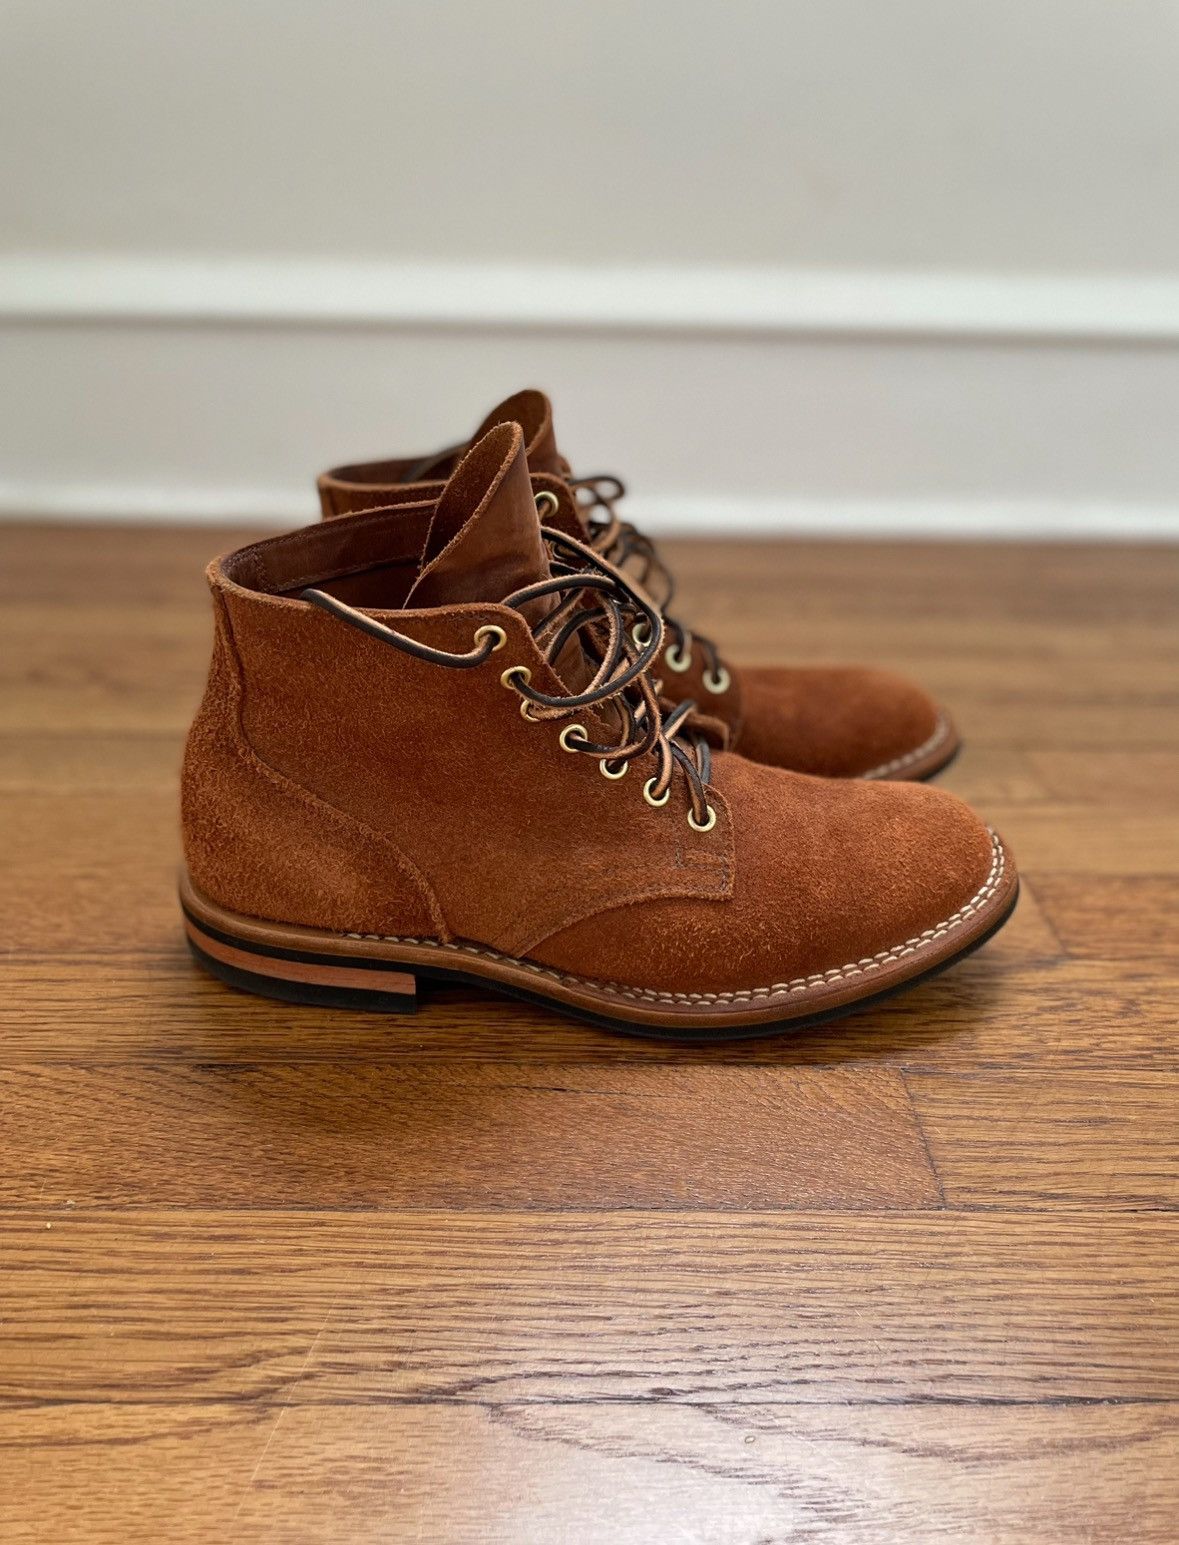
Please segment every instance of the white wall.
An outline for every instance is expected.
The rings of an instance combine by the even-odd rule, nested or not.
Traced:
[[[530,380],[557,391],[576,460],[626,469],[655,519],[916,527],[1179,529],[1179,0],[648,0],[508,5],[461,0],[8,0],[0,14],[0,384],[9,423],[0,446],[0,509],[55,512],[269,512],[286,519],[308,510],[307,477],[322,461],[453,439],[496,397]]]

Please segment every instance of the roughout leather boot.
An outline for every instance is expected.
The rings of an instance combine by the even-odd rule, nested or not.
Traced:
[[[524,429],[531,472],[569,483],[578,495],[583,538],[604,558],[634,575],[664,612],[665,644],[657,671],[672,702],[691,698],[728,724],[733,749],[756,761],[823,776],[922,780],[946,767],[961,744],[949,716],[918,687],[893,673],[857,666],[741,667],[722,661],[716,646],[668,613],[675,585],[649,538],[618,517],[615,507],[625,488],[615,476],[576,478],[556,446],[550,400],[538,390],[523,390],[493,409],[476,433],[475,440],[500,423],[519,422]],[[425,457],[394,459],[338,467],[317,480],[323,516],[332,517],[380,507],[405,495],[405,487],[447,477],[467,448],[465,443]],[[417,557],[417,533],[408,532],[407,559]]]
[[[940,969],[984,940],[1008,916],[1017,895],[1016,871],[1001,842],[954,796],[912,784],[822,780],[756,764],[723,749],[724,725],[658,699],[652,673],[664,643],[659,610],[581,540],[573,495],[544,492],[542,529],[518,425],[497,426],[463,459],[437,500],[324,523],[251,545],[210,565],[216,634],[208,685],[187,743],[182,782],[186,928],[200,963],[231,984],[284,999],[379,1009],[412,1008],[418,981],[456,978],[634,1032],[706,1038],[743,1035],[835,1015]],[[398,562],[407,514],[426,535],[412,568]]]

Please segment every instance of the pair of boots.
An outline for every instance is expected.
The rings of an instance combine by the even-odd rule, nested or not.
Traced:
[[[209,566],[216,629],[208,683],[188,740],[182,777],[183,905],[190,944],[202,966],[232,985],[294,1001],[383,1010],[413,1009],[418,981],[457,980],[546,1004],[615,1029],[705,1039],[755,1034],[830,1017],[939,970],[986,939],[1009,916],[1018,894],[1015,868],[1001,841],[957,798],[914,782],[946,764],[958,747],[950,719],[909,683],[872,670],[739,670],[667,612],[672,586],[649,541],[617,515],[618,480],[575,477],[557,450],[547,398],[524,391],[495,409],[470,443],[429,457],[343,467],[320,479],[323,522],[240,549]]]

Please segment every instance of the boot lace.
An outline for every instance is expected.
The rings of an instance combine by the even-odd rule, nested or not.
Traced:
[[[699,646],[706,663],[703,678],[705,689],[717,696],[727,690],[732,680],[713,640],[694,632],[668,612],[675,593],[675,580],[652,540],[618,515],[616,504],[626,493],[624,482],[612,473],[575,478],[567,467],[568,480],[589,523],[589,540],[594,549],[619,570],[631,565],[639,584],[653,597],[663,617],[669,638],[664,664],[675,673],[690,669],[693,645]]]
[[[550,602],[529,630],[545,660],[559,676],[559,661],[578,647],[590,677],[577,693],[547,694],[532,686],[529,667],[514,664],[502,671],[501,684],[520,695],[520,713],[531,722],[562,723],[559,741],[564,750],[594,757],[604,777],[623,779],[631,761],[649,753],[656,757],[656,770],[642,789],[647,803],[658,808],[668,803],[677,767],[684,777],[690,806],[688,820],[695,831],[710,831],[718,819],[705,794],[711,771],[711,750],[707,739],[688,724],[696,705],[688,699],[667,710],[658,697],[652,670],[664,645],[664,620],[658,608],[592,546],[549,527],[540,527],[550,561],[551,576],[515,591],[501,603],[531,616],[542,609],[529,603]],[[490,623],[475,630],[475,648],[464,655],[436,649],[397,631],[317,589],[303,589],[300,597],[348,624],[413,657],[451,668],[479,667],[507,641],[504,629]],[[593,739],[575,714],[589,708],[598,724],[606,726],[612,739]]]

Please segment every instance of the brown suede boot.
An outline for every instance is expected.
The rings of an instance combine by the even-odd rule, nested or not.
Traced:
[[[545,492],[542,530],[517,425],[496,427],[464,458],[437,500],[320,524],[241,549],[209,567],[216,632],[208,687],[189,736],[183,772],[184,904],[190,941],[203,966],[234,985],[286,999],[380,1009],[412,1008],[418,980],[467,981],[631,1031],[708,1038],[749,1034],[837,1014],[940,969],[984,940],[1008,916],[1017,895],[1016,871],[1001,842],[956,797],[916,785],[820,780],[757,764],[722,749],[724,726],[658,700],[651,676],[663,643],[661,616],[642,593],[569,531],[580,529],[572,494]],[[399,562],[403,530],[414,524],[426,533],[419,563]]]
[[[692,698],[729,726],[732,747],[753,760],[822,776],[923,780],[946,767],[961,744],[949,716],[917,686],[892,673],[860,666],[740,667],[722,661],[716,646],[668,613],[675,585],[650,540],[615,513],[624,485],[613,476],[576,479],[556,446],[550,400],[538,390],[523,390],[493,409],[476,433],[475,440],[500,423],[519,422],[524,429],[531,472],[570,483],[579,496],[578,512],[584,538],[608,561],[633,573],[664,614],[665,644],[657,671],[672,702]],[[467,447],[465,443],[425,457],[388,460],[338,467],[317,480],[323,514],[326,518],[381,507],[405,497],[407,485],[424,485],[415,496],[438,495],[435,480],[448,476]]]

